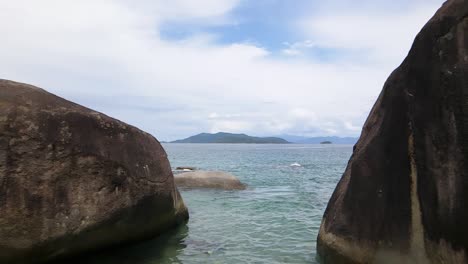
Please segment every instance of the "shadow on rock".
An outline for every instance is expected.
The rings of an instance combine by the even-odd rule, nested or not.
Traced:
[[[110,249],[93,253],[87,255],[54,262],[50,264],[80,264],[84,263],[91,264],[137,264],[170,263],[179,263],[178,255],[186,246],[185,240],[188,234],[188,226],[182,226],[158,237],[150,240],[126,246],[115,247]]]

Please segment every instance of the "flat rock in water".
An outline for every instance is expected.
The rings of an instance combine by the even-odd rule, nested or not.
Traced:
[[[154,137],[134,127],[56,96],[36,87],[6,80],[0,80],[0,263],[40,263],[89,251],[153,237],[188,219],[188,212],[175,186],[170,165],[164,150]]]
[[[229,173],[217,171],[195,171],[191,172],[187,172],[174,175],[176,186],[183,188],[210,188],[214,189],[237,190],[244,190],[246,187],[246,185],[242,183],[233,175]]]
[[[448,0],[417,36],[407,57],[398,69],[393,72],[387,81],[363,128],[362,133],[347,167],[330,200],[324,216],[317,241],[317,250],[323,263],[468,263],[468,24],[468,0]]]

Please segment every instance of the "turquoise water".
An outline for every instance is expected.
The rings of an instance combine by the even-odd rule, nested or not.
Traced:
[[[194,166],[204,170],[220,170],[232,173],[249,186],[246,191],[198,190],[180,190],[190,213],[190,220],[188,225],[159,238],[127,248],[94,256],[86,263],[123,263],[141,264],[176,263],[316,263],[316,238],[324,210],[331,194],[345,168],[352,151],[352,146],[334,145],[269,145],[195,144],[163,144],[173,168],[177,166]],[[301,167],[289,166],[294,163],[299,163]]]

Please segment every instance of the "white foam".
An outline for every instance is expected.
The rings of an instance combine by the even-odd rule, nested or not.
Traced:
[[[292,167],[302,167],[302,165],[296,162],[293,163],[289,165]]]

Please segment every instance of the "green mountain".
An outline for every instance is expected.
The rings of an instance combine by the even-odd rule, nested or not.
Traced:
[[[236,134],[220,132],[215,134],[203,133],[189,137],[185,139],[173,141],[170,143],[240,143],[263,144],[285,144],[290,143],[282,138],[272,137],[255,137],[249,136],[245,134]]]

